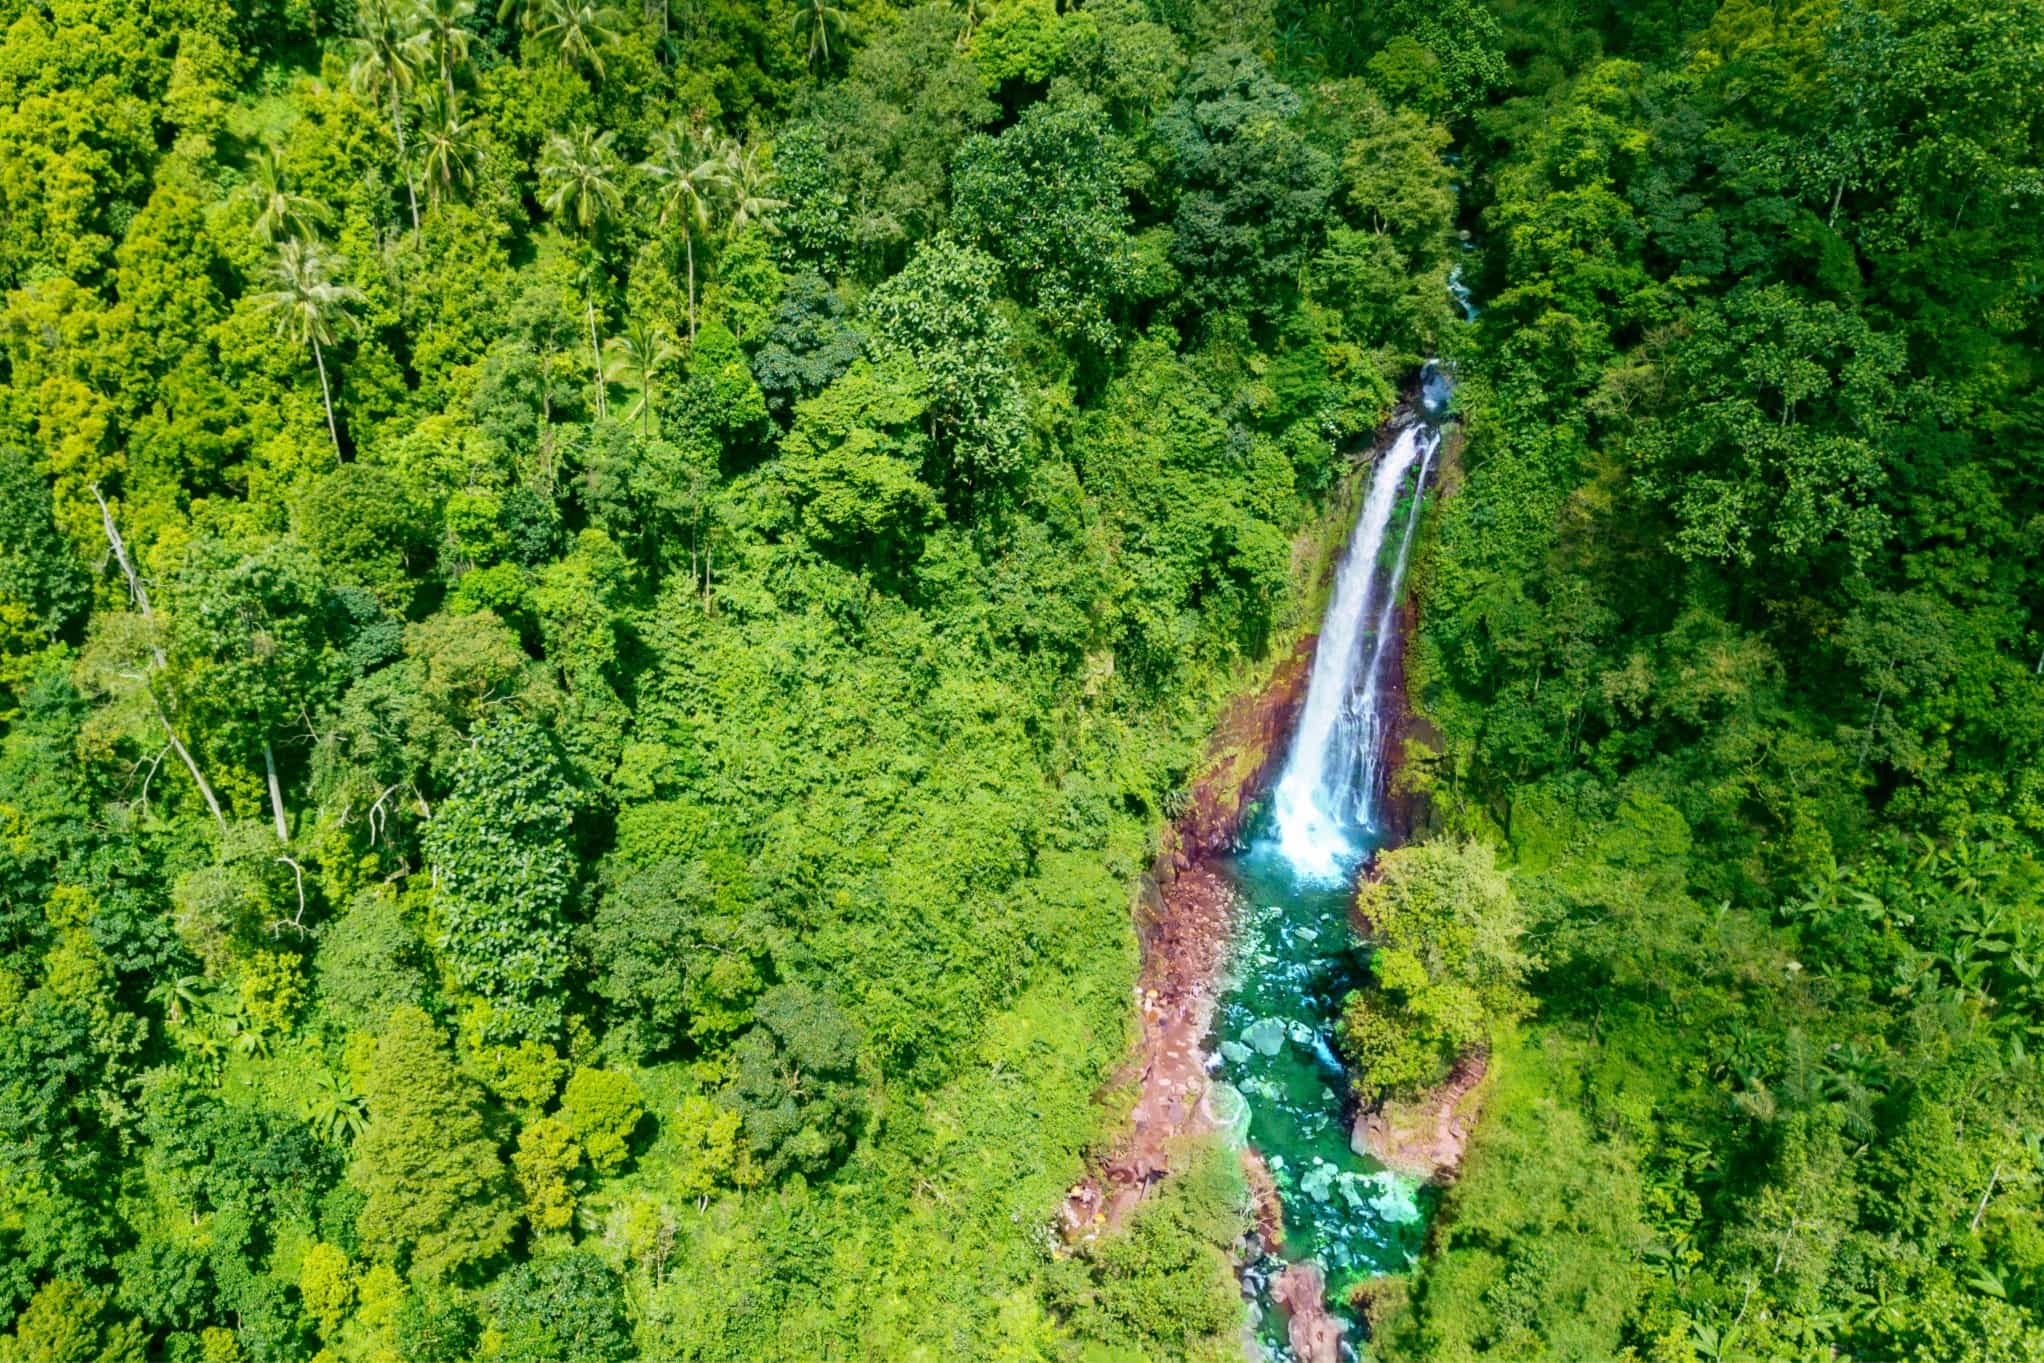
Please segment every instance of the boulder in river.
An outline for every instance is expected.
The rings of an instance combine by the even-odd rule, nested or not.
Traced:
[[[1309,1260],[1289,1265],[1278,1279],[1272,1294],[1274,1300],[1288,1315],[1288,1342],[1298,1363],[1340,1363],[1346,1323],[1328,1311],[1325,1300],[1325,1277],[1319,1265]]]

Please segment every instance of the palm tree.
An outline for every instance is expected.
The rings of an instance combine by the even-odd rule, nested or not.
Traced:
[[[842,7],[827,0],[798,0],[794,26],[797,37],[807,36],[807,59],[812,69],[820,70],[828,67],[832,59],[832,37],[836,36],[841,46],[849,27],[849,17]]]
[[[770,215],[786,205],[784,201],[768,196],[775,177],[765,145],[757,142],[747,145],[732,141],[724,151],[730,180],[731,203],[727,229],[734,235],[756,221],[764,231],[771,231]]]
[[[310,1072],[311,1085],[305,1099],[304,1114],[317,1133],[331,1144],[341,1145],[344,1140],[359,1137],[367,1125],[366,1100],[345,1080],[337,1077],[323,1067],[314,1067]]]
[[[475,12],[475,0],[416,0],[413,16],[416,40],[432,55],[440,75],[444,92],[450,100],[454,93],[452,71],[465,62],[472,34],[463,24]]]
[[[617,182],[619,160],[613,147],[614,131],[597,132],[585,126],[566,136],[556,134],[547,141],[538,166],[543,206],[557,217],[566,217],[580,232],[589,251],[586,299],[590,345],[595,372],[598,416],[607,414],[594,304],[598,257],[590,238],[606,218],[620,208],[623,200]]]
[[[671,127],[662,131],[655,140],[652,156],[639,167],[655,182],[658,219],[663,227],[678,224],[686,247],[689,338],[693,342],[696,332],[696,299],[693,243],[698,232],[707,233],[730,188],[729,163],[723,151],[705,146],[701,139],[685,129]]]
[[[569,135],[550,136],[538,164],[543,207],[556,216],[565,216],[586,236],[623,205],[617,177],[621,165],[614,149],[615,131],[599,132],[584,125]]]
[[[364,295],[356,288],[336,283],[331,276],[344,262],[326,255],[316,242],[291,239],[283,243],[274,275],[279,287],[254,298],[257,308],[275,316],[278,333],[310,346],[319,374],[327,422],[338,460],[342,457],[330,385],[323,357],[324,347],[334,343],[339,328],[352,320],[349,307],[364,300]]]
[[[420,162],[425,172],[429,199],[437,204],[442,193],[473,187],[476,155],[473,139],[473,127],[461,118],[458,98],[451,94],[433,94],[422,102]]]
[[[603,375],[604,381],[621,383],[636,390],[637,396],[632,406],[623,413],[624,421],[640,418],[642,432],[649,434],[655,377],[679,356],[664,330],[635,321],[628,324],[624,334],[610,338],[605,344]]]
[[[209,986],[204,977],[200,975],[172,973],[154,980],[147,994],[148,1000],[164,1007],[167,1022],[174,1026],[183,1026],[190,1010],[196,1011],[205,999]]]
[[[960,13],[963,21],[958,43],[961,49],[968,45],[977,28],[983,20],[985,0],[950,0],[951,7]]]
[[[613,11],[590,0],[541,0],[536,16],[527,14],[534,34],[566,66],[588,66],[599,80],[604,74],[600,51],[617,40],[616,17]]]
[[[349,76],[356,90],[373,101],[387,100],[400,161],[405,173],[414,236],[420,228],[417,195],[411,169],[403,111],[403,98],[418,81],[418,32],[411,26],[410,17],[388,0],[358,0],[357,34],[350,42],[354,57]]]
[[[255,235],[266,244],[274,244],[281,238],[311,239],[328,218],[326,210],[314,200],[292,190],[278,154],[273,147],[265,146],[256,150],[249,180],[242,192],[255,202],[258,210],[254,225]]]

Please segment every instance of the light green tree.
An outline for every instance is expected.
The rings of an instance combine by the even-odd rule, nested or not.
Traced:
[[[441,1278],[496,1256],[508,1245],[515,1220],[515,1204],[501,1155],[484,1130],[476,1086],[456,1068],[443,1033],[421,1009],[405,1004],[392,1012],[378,1041],[374,1062],[367,1079],[369,1123],[357,1142],[349,1180],[367,1197],[356,1224],[364,1247],[392,1261],[408,1256],[412,1271],[429,1279]]]
[[[557,1117],[541,1117],[526,1125],[520,1132],[511,1163],[523,1197],[526,1218],[535,1232],[544,1233],[563,1230],[573,1223],[576,1201],[571,1179],[583,1156],[569,1125]]]
[[[731,1186],[737,1180],[742,1122],[738,1113],[698,1094],[682,1100],[673,1125],[682,1153],[676,1171],[676,1193],[695,1202],[699,1212],[707,1208],[708,1202],[719,1189]]]
[[[54,1279],[40,1286],[15,1322],[12,1336],[0,1336],[0,1358],[9,1363],[142,1363],[148,1337],[134,1321],[108,1321],[106,1294],[69,1279]]]
[[[629,1156],[629,1138],[644,1114],[643,1098],[638,1087],[629,1075],[618,1071],[586,1067],[573,1072],[564,1089],[560,1113],[574,1133],[590,1163],[599,1174],[613,1174],[622,1168]]]
[[[307,1313],[311,1316],[322,1339],[332,1341],[337,1337],[355,1301],[356,1285],[348,1255],[336,1246],[324,1242],[313,1245],[306,1253],[300,1269],[298,1283],[301,1300]]]
[[[942,237],[921,247],[906,268],[875,291],[867,308],[883,350],[897,350],[909,357],[928,378],[926,420],[936,454],[933,482],[939,484],[953,508],[969,517],[978,498],[1020,469],[1027,440],[1019,385],[1008,348],[1012,332],[996,301],[995,287],[1000,275],[999,263],[979,249]]]

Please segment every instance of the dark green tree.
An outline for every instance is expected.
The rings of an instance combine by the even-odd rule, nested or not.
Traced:
[[[485,723],[454,768],[453,792],[439,807],[425,831],[424,845],[437,879],[435,905],[440,925],[437,946],[457,985],[489,1004],[489,1031],[505,1037],[547,1038],[559,1030],[564,1016],[563,985],[572,959],[566,910],[575,886],[575,859],[568,829],[574,806],[565,773],[544,731],[529,719],[510,714]]]
[[[613,1270],[593,1253],[577,1251],[518,1265],[492,1291],[496,1328],[502,1337],[501,1356],[519,1363],[621,1363],[635,1356],[631,1332],[624,1310],[623,1284]]]
[[[1332,158],[1312,143],[1296,123],[1303,101],[1247,49],[1229,47],[1210,52],[1194,63],[1177,101],[1156,120],[1155,133],[1166,151],[1176,195],[1170,259],[1184,273],[1188,296],[1203,309],[1232,308],[1267,318],[1295,291],[1301,269],[1324,233],[1337,175]]]
[[[1016,374],[1008,352],[1010,329],[991,290],[999,264],[975,248],[944,239],[923,246],[904,270],[876,290],[866,306],[878,345],[904,353],[927,378],[929,404],[926,417],[934,458],[930,481],[944,492],[953,511],[969,519],[976,499],[990,495],[1025,466],[1029,441]]]
[[[965,143],[953,167],[954,225],[962,235],[1003,262],[1009,291],[1043,313],[1047,327],[1099,349],[1112,347],[1115,315],[1133,286],[1135,274],[1129,215],[1110,129],[1098,107],[1082,103],[1035,104],[997,138],[979,136]]]
[[[756,1025],[741,1037],[733,1051],[737,1072],[727,1095],[741,1114],[747,1150],[761,1175],[771,1180],[796,1171],[812,1177],[828,1171],[842,1157],[865,1110],[856,1075],[861,1034],[829,996],[805,985],[779,985],[762,995],[755,1008]]]

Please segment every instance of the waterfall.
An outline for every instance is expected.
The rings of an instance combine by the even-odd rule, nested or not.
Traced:
[[[1340,565],[1323,623],[1295,736],[1273,799],[1274,833],[1279,848],[1301,878],[1336,881],[1346,876],[1358,852],[1358,836],[1374,824],[1380,773],[1382,675],[1394,629],[1400,587],[1418,522],[1422,495],[1441,436],[1430,419],[1403,427],[1378,463]],[[1426,418],[1437,416],[1446,404],[1447,380],[1431,363],[1422,376],[1421,401]],[[1386,541],[1408,485],[1411,493],[1396,543],[1386,562]]]
[[[1425,1239],[1425,1215],[1419,1182],[1384,1167],[1356,1145],[1343,1058],[1333,1044],[1343,1003],[1362,978],[1350,917],[1352,880],[1366,855],[1384,841],[1378,802],[1384,781],[1385,714],[1394,702],[1400,588],[1414,545],[1451,395],[1448,373],[1430,362],[1420,374],[1408,424],[1396,428],[1368,476],[1361,506],[1337,566],[1302,704],[1273,794],[1268,830],[1224,862],[1239,904],[1228,978],[1210,1033],[1213,1111],[1234,1137],[1259,1152],[1281,1205],[1284,1237],[1242,1269],[1245,1298],[1255,1307],[1260,1359],[1300,1359],[1288,1340],[1305,1312],[1309,1330],[1355,1328],[1346,1304],[1355,1284],[1413,1263]],[[1357,1359],[1356,1345],[1341,1340],[1340,1357]]]

